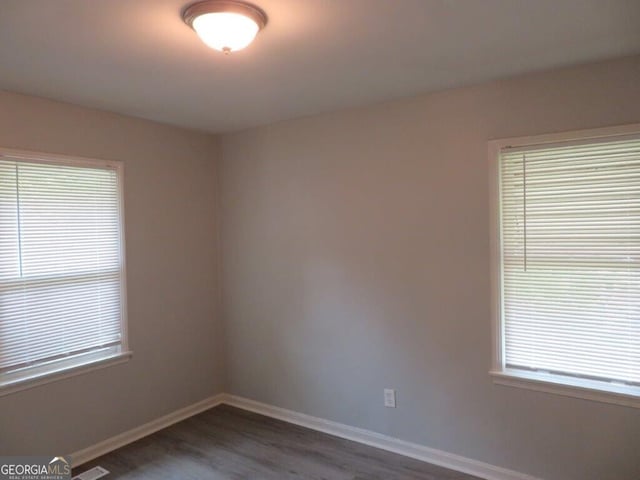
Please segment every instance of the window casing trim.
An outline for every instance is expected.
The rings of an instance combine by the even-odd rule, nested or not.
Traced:
[[[637,408],[640,408],[640,387],[548,373],[508,368],[505,363],[504,326],[502,311],[502,292],[504,287],[502,278],[503,262],[501,220],[500,157],[502,151],[507,148],[520,148],[549,146],[553,144],[604,140],[608,137],[640,136],[640,123],[619,126],[541,135],[491,140],[488,143],[490,206],[490,248],[491,270],[490,275],[491,293],[492,347],[492,360],[489,372],[495,384],[532,390]]]
[[[559,395],[636,408],[640,408],[640,387],[607,382],[584,379],[580,378],[540,372],[530,372],[508,368],[498,371],[489,371],[494,383],[500,385],[550,393]]]
[[[0,159],[5,158],[12,160],[23,160],[28,162],[67,166],[102,168],[110,169],[116,172],[118,187],[118,216],[120,236],[120,246],[121,269],[120,274],[121,322],[120,326],[121,340],[118,347],[97,355],[88,355],[71,362],[57,362],[48,370],[39,367],[31,369],[25,368],[23,374],[13,373],[0,375],[0,396],[31,388],[128,361],[133,355],[129,345],[127,316],[126,249],[124,191],[124,162],[91,158],[0,147]]]
[[[119,351],[109,355],[86,359],[84,362],[65,365],[58,365],[58,368],[42,372],[33,372],[28,376],[17,377],[5,379],[0,383],[0,397],[6,395],[54,382],[82,374],[127,362],[133,356],[133,352],[129,351]]]

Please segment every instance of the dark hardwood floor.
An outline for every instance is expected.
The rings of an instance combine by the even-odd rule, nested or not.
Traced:
[[[231,407],[222,405],[190,418],[74,469],[74,476],[98,464],[112,473],[103,479],[156,480],[238,480],[242,479],[281,480],[305,479],[312,480],[472,480],[477,478],[371,447]]]

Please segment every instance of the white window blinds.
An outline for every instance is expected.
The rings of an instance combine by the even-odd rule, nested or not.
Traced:
[[[640,385],[640,139],[627,138],[587,144],[546,146],[503,150],[500,160],[501,195],[503,352],[505,367],[530,370]]]
[[[0,329],[0,376],[28,375],[34,368],[55,370],[60,364],[107,356],[120,351],[122,339],[123,309],[122,295],[123,261],[121,253],[120,188],[117,167],[92,163],[88,165],[48,163],[16,159],[0,156]]]

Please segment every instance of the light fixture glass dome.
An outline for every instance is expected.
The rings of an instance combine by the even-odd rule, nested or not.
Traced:
[[[266,15],[258,8],[252,5],[233,0],[210,0],[190,5],[183,14],[184,21],[193,28],[204,43],[211,48],[221,51],[227,54],[247,47],[253,40],[262,27],[266,24]]]
[[[211,13],[199,16],[193,22],[193,28],[205,44],[212,48],[220,51],[229,52],[239,50],[245,48],[252,42],[259,30],[259,27],[254,20],[236,13],[219,12],[217,13]]]

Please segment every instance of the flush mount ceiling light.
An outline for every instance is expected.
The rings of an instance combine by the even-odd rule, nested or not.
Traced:
[[[266,15],[260,8],[243,2],[232,0],[207,0],[190,5],[183,11],[183,19],[187,25],[191,26],[206,45],[227,54],[247,47],[253,40],[258,32],[266,25],[267,19]]]

